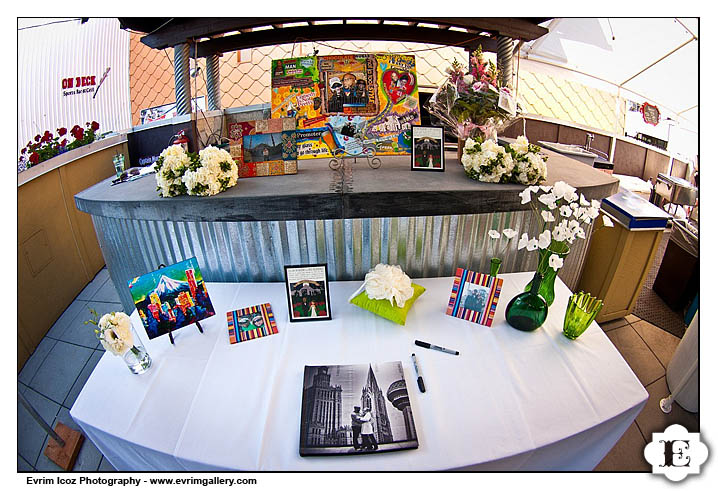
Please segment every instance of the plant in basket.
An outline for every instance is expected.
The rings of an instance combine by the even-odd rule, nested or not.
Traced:
[[[20,156],[18,160],[18,173],[67,151],[80,147],[93,142],[96,137],[96,132],[100,126],[96,121],[86,122],[86,128],[82,129],[79,125],[75,125],[69,133],[75,139],[70,143],[67,136],[68,130],[64,127],[58,128],[55,135],[47,129],[42,135],[39,134],[34,137],[34,141],[29,141],[25,147],[20,151]]]

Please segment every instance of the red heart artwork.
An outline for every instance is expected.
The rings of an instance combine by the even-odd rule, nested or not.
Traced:
[[[383,87],[386,93],[391,100],[392,104],[396,104],[405,98],[405,96],[412,93],[415,87],[416,81],[414,75],[409,72],[398,72],[395,70],[391,69],[384,72],[382,76]]]

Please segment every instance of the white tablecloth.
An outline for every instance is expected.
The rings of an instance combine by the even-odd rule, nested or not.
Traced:
[[[361,282],[330,282],[332,321],[288,323],[287,300],[282,283],[207,284],[217,315],[202,322],[204,335],[191,325],[175,333],[176,346],[171,346],[166,336],[144,342],[154,361],[146,375],[132,375],[121,360],[105,353],[71,409],[71,416],[118,470],[492,470],[591,470],[606,455],[642,409],[649,395],[599,326],[594,323],[576,342],[562,336],[562,322],[570,291],[557,279],[556,300],[543,327],[528,333],[513,329],[503,320],[506,305],[532,277],[530,273],[501,274],[505,281],[492,329],[445,315],[453,278],[414,279],[427,289],[408,314],[406,326],[399,326],[349,304],[346,300]],[[356,364],[397,360],[403,364],[419,441],[419,449],[384,454],[300,457],[298,452],[303,370],[305,365]],[[270,301],[279,327],[278,335],[230,345],[224,312]],[[461,351],[458,357],[414,346],[415,338]],[[415,351],[423,369],[427,392],[419,392],[410,358]],[[136,311],[132,322],[142,330]]]

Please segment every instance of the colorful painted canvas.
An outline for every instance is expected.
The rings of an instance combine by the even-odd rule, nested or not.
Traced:
[[[343,455],[355,455],[411,449],[416,449],[419,445],[412,407],[401,361],[347,365],[304,366],[304,371],[299,446],[300,456]]]
[[[486,326],[491,327],[502,287],[503,279],[496,278],[489,275],[478,273],[461,268],[457,269],[446,314]]]
[[[230,152],[238,166],[238,177],[242,178],[275,175],[296,174],[297,168],[296,161],[297,157],[296,134],[295,136],[296,121],[293,117],[277,119],[249,121],[230,123],[228,129],[230,140]]]
[[[272,60],[271,105],[271,118],[295,118],[299,121],[310,120],[321,117],[322,98],[319,86],[319,74],[316,57],[300,57],[278,60]]]
[[[157,270],[135,278],[128,282],[129,289],[139,315],[149,338],[154,338],[209,317],[216,314],[212,304],[196,258],[189,259]]]
[[[362,54],[327,56],[316,58],[317,78],[321,99],[319,110],[297,114],[297,159],[324,158],[335,156],[354,156],[411,154],[411,127],[420,123],[415,56],[386,54]],[[273,70],[273,85],[272,118],[279,117],[284,113],[274,112],[290,95],[289,89],[282,88],[287,94],[283,97],[277,96],[275,101],[275,77],[279,94],[279,87],[295,84],[297,90],[306,90],[308,79],[314,77],[314,72],[298,73],[296,58],[289,61],[290,71],[297,71],[297,75],[287,76],[286,71]],[[288,60],[274,60],[282,63]]]
[[[238,310],[227,312],[228,330],[230,343],[234,344],[245,341],[256,339],[278,333],[276,322],[270,303],[265,303]]]

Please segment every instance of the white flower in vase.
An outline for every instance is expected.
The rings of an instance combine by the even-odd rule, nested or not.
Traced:
[[[557,255],[556,254],[552,254],[549,258],[549,266],[555,270],[556,271],[558,271],[563,265],[563,259]]]
[[[531,238],[533,239],[529,240],[527,245],[526,246],[527,251],[533,251],[538,249],[538,240],[535,238]]]
[[[527,233],[523,233],[520,239],[519,240],[517,249],[520,250],[527,246],[529,242],[529,238]]]
[[[559,211],[560,215],[567,218],[573,215],[573,210],[567,205],[562,205],[559,209]]]
[[[541,213],[542,219],[543,217],[544,222],[548,223],[553,222],[556,220],[552,212],[546,210],[542,210]]]
[[[541,249],[545,249],[550,245],[551,241],[551,232],[550,230],[546,230],[540,234],[538,238],[538,247]]]
[[[505,229],[502,232],[509,240],[514,238],[518,233],[517,231],[509,228]]]
[[[602,215],[603,221],[603,225],[606,227],[612,227],[614,226],[613,222],[609,216],[605,214]]]
[[[497,230],[490,230],[488,233],[489,237],[493,239],[499,239],[501,235],[500,234]]]

